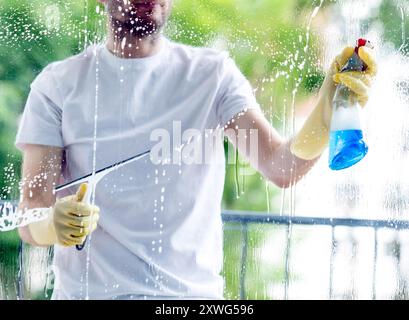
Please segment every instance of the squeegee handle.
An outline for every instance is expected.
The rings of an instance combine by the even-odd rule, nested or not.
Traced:
[[[94,186],[94,184],[93,183],[89,183],[87,189],[87,190],[82,200],[82,202],[87,203],[91,203],[91,198]],[[88,236],[86,236],[84,241],[82,244],[76,245],[76,249],[79,251],[83,250],[83,248],[84,248],[88,238]]]

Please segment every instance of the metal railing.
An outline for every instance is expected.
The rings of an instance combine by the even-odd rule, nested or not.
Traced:
[[[386,228],[398,231],[401,230],[409,230],[409,221],[401,220],[374,220],[366,219],[334,218],[310,217],[275,215],[257,212],[231,211],[223,211],[222,216],[224,223],[234,222],[241,224],[242,238],[244,240],[242,246],[240,276],[240,299],[245,299],[246,295],[245,281],[246,279],[246,265],[248,253],[248,227],[252,224],[266,224],[286,226],[287,240],[285,254],[284,294],[284,299],[288,300],[288,292],[290,280],[290,273],[291,235],[291,229],[293,225],[318,226],[326,226],[331,227],[331,248],[328,298],[333,299],[334,258],[336,251],[335,229],[338,227],[348,227],[352,228],[361,227],[365,227],[373,229],[374,243],[374,253],[372,287],[372,299],[377,299],[376,286],[376,273],[378,261],[378,230]]]
[[[306,217],[296,216],[287,216],[273,215],[270,213],[238,211],[222,211],[222,217],[224,224],[229,223],[238,223],[241,227],[242,237],[243,241],[241,249],[240,274],[240,299],[245,299],[246,295],[245,281],[246,279],[246,265],[249,247],[248,243],[249,239],[248,231],[249,225],[257,224],[286,226],[287,240],[285,254],[284,296],[283,299],[288,299],[288,291],[290,280],[290,276],[291,230],[293,225],[318,226],[326,226],[331,227],[331,249],[328,299],[333,298],[333,282],[334,258],[336,251],[335,229],[338,227],[348,227],[352,228],[359,227],[364,227],[373,229],[374,233],[374,255],[373,268],[372,291],[372,298],[376,300],[376,272],[378,256],[378,231],[384,228],[396,230],[409,230],[409,221],[401,220],[379,220],[361,219],[339,218]],[[23,256],[23,247],[20,243],[19,256],[20,268],[18,276],[18,295],[22,299],[23,285]],[[0,208],[2,203],[0,201]]]

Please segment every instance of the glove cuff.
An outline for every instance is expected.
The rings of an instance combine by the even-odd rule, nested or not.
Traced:
[[[317,105],[306,121],[301,129],[292,140],[290,147],[291,153],[301,159],[308,160],[312,160],[320,156],[327,146],[329,142],[329,122],[331,110],[326,98],[324,97],[319,100]]]
[[[27,226],[33,239],[38,245],[44,246],[48,246],[53,245],[58,243],[58,239],[55,230],[54,223],[54,219],[53,208],[37,208],[34,210],[41,210],[43,214],[47,216],[47,218],[41,221],[32,223]]]

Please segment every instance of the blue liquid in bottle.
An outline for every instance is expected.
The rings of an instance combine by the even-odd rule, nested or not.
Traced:
[[[330,140],[329,144],[330,146],[329,163],[329,167],[333,170],[341,170],[352,166],[364,158],[368,151],[368,147],[363,139],[363,135],[362,130],[340,130],[336,131],[330,131]]]

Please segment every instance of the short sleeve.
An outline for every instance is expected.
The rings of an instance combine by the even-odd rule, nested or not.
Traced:
[[[23,151],[25,145],[30,144],[36,144],[60,147],[63,147],[62,130],[61,126],[62,118],[62,101],[55,81],[51,73],[50,64],[40,73],[32,83],[30,87],[30,92],[27,99],[22,117],[21,118],[15,142],[16,147]]]
[[[246,109],[257,109],[261,110],[260,106],[257,101],[250,83],[241,72],[232,58],[226,53],[223,58],[221,68],[220,66],[221,74],[221,80],[220,84],[217,108],[217,117],[220,125],[224,125],[236,115]]]

